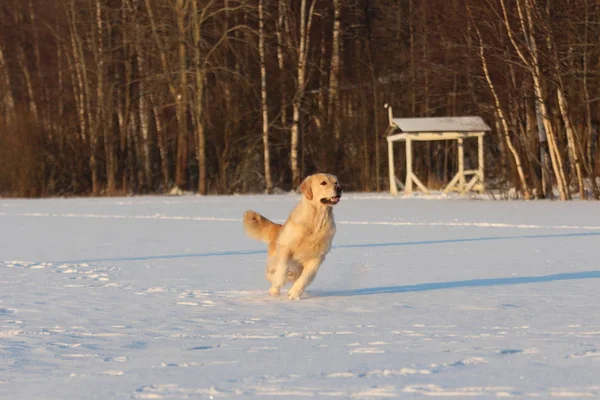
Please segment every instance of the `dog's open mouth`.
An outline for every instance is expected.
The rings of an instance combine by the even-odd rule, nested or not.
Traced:
[[[333,197],[327,198],[322,198],[320,201],[322,204],[333,205],[337,204],[340,200],[341,199],[341,195],[338,195]]]

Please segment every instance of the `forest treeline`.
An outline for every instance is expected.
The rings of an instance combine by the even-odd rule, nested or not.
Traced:
[[[558,197],[565,200],[575,196],[599,199],[600,151],[598,140],[600,112],[600,2],[593,0],[1,0],[0,5],[0,194],[9,196],[106,195],[192,191],[202,194],[225,194],[295,189],[304,175],[320,170],[337,174],[348,191],[387,191],[386,103],[392,105],[396,117],[480,115],[493,129],[486,137],[487,186],[527,198]],[[456,170],[456,150],[451,142],[419,143],[415,149],[415,171],[429,187],[441,187]],[[397,174],[403,176],[403,154],[398,149]]]

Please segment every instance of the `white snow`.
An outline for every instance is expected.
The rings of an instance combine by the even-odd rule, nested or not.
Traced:
[[[331,252],[301,301],[269,297],[263,276],[265,247],[245,236],[240,222],[243,211],[253,209],[281,222],[298,200],[296,195],[208,197],[155,197],[23,200],[0,199],[0,399],[186,399],[251,398],[380,399],[406,397],[502,398],[600,397],[600,260],[600,209],[596,202],[492,201],[446,198],[432,199],[346,194],[335,210],[338,232]]]

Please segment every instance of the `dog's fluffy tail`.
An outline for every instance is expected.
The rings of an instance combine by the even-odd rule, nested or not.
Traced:
[[[253,211],[245,211],[243,219],[243,224],[247,235],[254,239],[262,241],[272,246],[276,240],[282,227],[282,225],[273,222],[261,215]]]

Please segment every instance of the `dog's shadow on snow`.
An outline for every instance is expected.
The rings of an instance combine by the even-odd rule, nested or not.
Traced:
[[[342,290],[320,291],[311,291],[312,298],[325,297],[347,297],[397,293],[428,291],[461,288],[474,288],[496,286],[507,286],[523,284],[545,283],[559,281],[590,279],[600,279],[600,271],[585,271],[579,272],[556,274],[540,276],[513,277],[505,278],[478,279],[458,281],[427,283],[412,285],[388,286]]]

